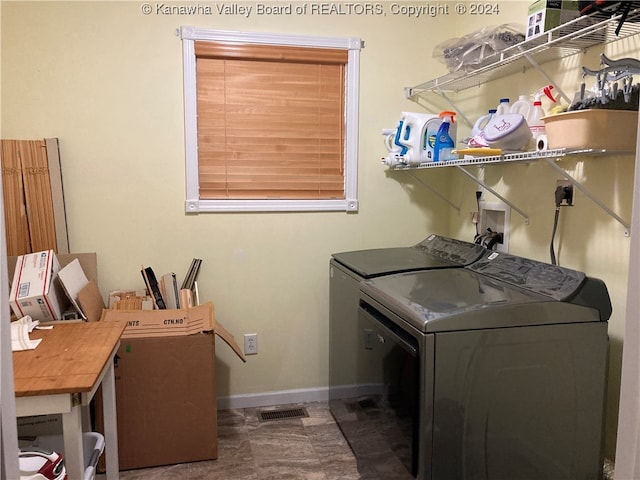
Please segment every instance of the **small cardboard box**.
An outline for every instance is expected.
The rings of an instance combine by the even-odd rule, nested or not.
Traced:
[[[46,321],[52,321],[60,319],[67,300],[61,285],[58,280],[58,276],[61,266],[53,250],[47,250],[18,256],[16,261],[10,294],[10,305],[15,315],[20,318],[29,315],[33,320]]]
[[[82,310],[88,321],[97,321],[101,319],[102,309],[106,307],[97,285],[97,254],[93,252],[90,253],[74,253],[53,255],[58,264],[58,272],[72,263],[77,260],[88,281],[86,285],[77,292],[77,302]],[[12,293],[14,288],[18,288],[15,277],[19,266],[18,261],[24,256],[10,256],[8,259],[8,271],[14,273],[11,289]],[[57,297],[61,297],[61,310],[71,304],[66,296],[62,284],[56,279],[53,283]],[[60,311],[60,313],[54,320],[61,320],[65,311]],[[51,321],[35,317],[30,314],[34,320]],[[11,307],[17,317],[22,316]],[[9,298],[13,298],[11,294]]]
[[[578,1],[564,0],[538,0],[528,6],[527,28],[525,37],[526,41],[576,18],[580,15],[578,5]]]

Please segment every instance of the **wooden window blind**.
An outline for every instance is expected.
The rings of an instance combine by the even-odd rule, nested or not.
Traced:
[[[195,41],[199,193],[200,199],[345,199],[345,76],[348,54],[344,49],[246,44],[211,41]]]

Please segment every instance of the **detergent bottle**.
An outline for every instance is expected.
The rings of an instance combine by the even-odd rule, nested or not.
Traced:
[[[517,113],[522,115],[526,119],[528,119],[530,114],[533,107],[532,103],[529,100],[527,95],[520,95],[518,100],[511,105],[510,113]]]
[[[442,120],[442,122],[438,130],[435,143],[434,154],[434,162],[444,161],[456,159],[456,155],[452,153],[455,147],[455,142],[451,135],[451,127],[454,121],[455,112],[449,111],[442,111],[439,115]]]
[[[511,106],[510,103],[510,99],[508,98],[501,98],[497,107],[496,111],[496,115],[502,115],[510,113]]]
[[[487,114],[484,115],[477,119],[472,128],[471,132],[471,136],[474,137],[480,133],[486,125],[496,113],[498,111],[495,109],[490,109]]]
[[[528,124],[534,140],[538,138],[541,135],[545,133],[545,124],[541,117],[545,116],[545,112],[542,106],[541,98],[543,94],[554,103],[557,102],[551,94],[551,90],[553,89],[553,85],[548,85],[536,91],[533,95],[534,97],[533,107],[526,119],[527,123]]]
[[[438,115],[412,112],[403,112],[403,123],[400,135],[399,142],[402,146],[406,147],[406,151],[402,155],[406,164],[411,165],[416,165],[430,160],[427,159],[428,151],[428,147],[425,142],[428,137],[427,131],[430,125],[435,121],[439,121]]]

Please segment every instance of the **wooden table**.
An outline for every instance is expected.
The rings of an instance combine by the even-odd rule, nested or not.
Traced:
[[[35,350],[13,352],[14,378],[16,401],[16,413],[18,417],[35,415],[62,414],[65,462],[69,480],[81,480],[84,476],[82,407],[88,406],[98,387],[102,384],[105,433],[106,476],[108,480],[118,480],[118,461],[115,386],[113,361],[120,342],[120,337],[126,325],[124,322],[70,322],[57,323],[52,330],[35,330],[30,334],[31,339],[43,338]]]

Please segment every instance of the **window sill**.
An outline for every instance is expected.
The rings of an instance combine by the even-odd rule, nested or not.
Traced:
[[[187,200],[185,207],[186,213],[227,212],[292,212],[335,211],[358,212],[358,204],[357,200],[252,200],[224,200]]]

